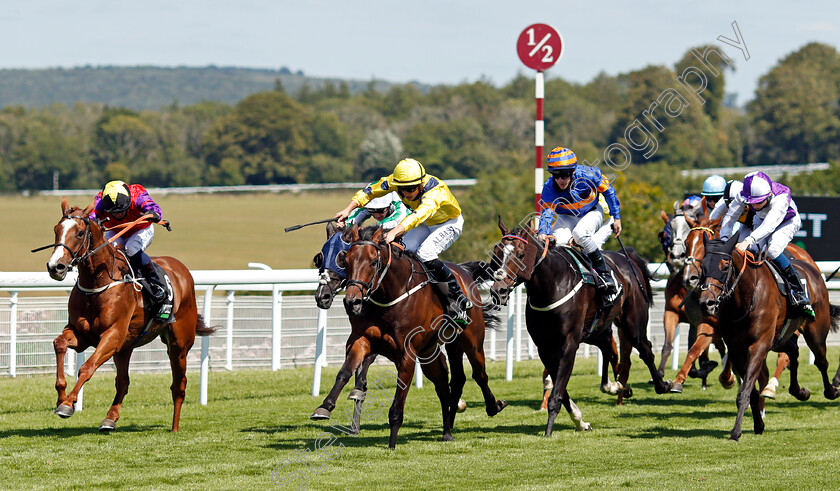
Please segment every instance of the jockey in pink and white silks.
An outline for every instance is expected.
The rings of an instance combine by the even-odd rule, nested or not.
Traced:
[[[742,253],[749,249],[758,250],[766,245],[768,258],[774,262],[782,272],[789,287],[793,303],[802,308],[805,313],[813,317],[813,310],[797,273],[783,252],[801,226],[801,220],[795,203],[792,198],[790,188],[773,181],[763,172],[752,172],[745,176],[741,193],[735,196],[724,217],[721,226],[721,238],[725,240],[732,236],[734,226],[747,204],[755,213],[752,230],[744,239],[739,241],[735,247]]]
[[[598,198],[603,193],[613,221],[612,228],[617,237],[621,231],[620,205],[615,190],[598,168],[578,165],[576,155],[568,148],[556,147],[547,156],[547,171],[553,176],[545,182],[540,202],[544,208],[540,218],[540,238],[545,240],[549,234],[553,235],[559,244],[567,244],[573,237],[588,256],[603,282],[602,288],[608,295],[616,293],[617,289],[601,253],[599,240],[606,240],[595,236],[604,223],[604,212]]]

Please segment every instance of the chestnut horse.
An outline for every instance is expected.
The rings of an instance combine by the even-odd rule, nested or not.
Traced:
[[[187,355],[197,335],[210,335],[215,329],[206,327],[197,311],[193,279],[189,271],[182,263],[171,257],[157,257],[152,260],[164,269],[169,276],[174,302],[172,314],[175,320],[170,324],[154,321],[155,313],[144,308],[145,299],[130,276],[131,268],[126,255],[105,240],[102,229],[98,222],[89,218],[93,204],[84,209],[69,206],[64,197],[61,203],[62,216],[55,228],[54,252],[47,264],[48,272],[53,279],[61,281],[72,267],[77,266],[79,271],[78,280],[70,295],[68,305],[68,323],[54,342],[57,365],[56,389],[58,393],[56,414],[64,418],[72,416],[79,392],[100,366],[113,356],[116,371],[116,395],[106,417],[99,427],[100,431],[113,431],[119,418],[121,406],[129,386],[129,361],[133,350],[159,337],[166,344],[173,377],[171,388],[174,410],[171,431],[178,431],[181,408],[185,396]],[[90,346],[95,346],[95,351],[80,368],[78,377],[71,393],[65,394],[64,360],[68,347],[80,352]]]
[[[498,266],[492,291],[504,301],[514,286],[522,281],[526,284],[528,296],[526,311],[527,329],[537,347],[541,361],[552,376],[554,384],[548,406],[549,415],[545,435],[550,437],[561,403],[579,430],[589,430],[592,426],[583,421],[581,412],[571,399],[566,388],[571,375],[579,345],[584,338],[608,330],[614,321],[619,329],[622,355],[619,363],[620,383],[626,387],[631,346],[637,349],[641,358],[648,367],[654,382],[656,392],[662,394],[669,390],[669,385],[657,371],[651,346],[646,334],[651,297],[650,276],[645,261],[631,250],[629,258],[611,251],[604,251],[605,259],[611,268],[619,286],[619,293],[611,305],[599,310],[596,289],[579,271],[578,261],[566,247],[549,248],[548,243],[539,239],[536,231],[529,226],[508,230],[500,217],[499,226],[503,236],[494,251],[493,264]],[[590,326],[594,326],[593,334],[589,334]]]
[[[451,430],[466,378],[463,367],[463,355],[466,354],[472,366],[474,379],[482,390],[488,415],[493,416],[505,408],[508,403],[496,399],[488,385],[483,348],[486,318],[491,318],[493,305],[483,306],[471,276],[462,268],[450,263],[449,267],[462,283],[462,287],[474,305],[469,311],[471,321],[464,327],[455,323],[445,314],[445,308],[431,284],[425,267],[413,254],[404,252],[397,244],[384,242],[382,228],[370,227],[361,230],[351,225],[343,235],[351,245],[348,250],[338,258],[340,266],[346,268],[347,284],[344,302],[352,330],[346,344],[346,359],[336,377],[334,386],[313,416],[323,413],[327,415],[334,409],[336,399],[354,371],[372,354],[382,354],[395,363],[398,373],[396,395],[389,412],[390,437],[389,448],[395,448],[398,433],[403,421],[404,405],[417,362],[423,363],[423,373],[432,381],[441,404],[444,441],[452,441]],[[452,369],[452,379],[447,386],[447,366],[440,344],[444,344]]]
[[[826,286],[818,270],[809,263],[794,259],[790,261],[806,281],[815,315],[813,320],[798,309],[791,308],[785,295],[780,292],[769,265],[753,257],[752,253],[742,254],[733,248],[738,240],[737,233],[726,242],[719,239],[709,240],[705,231],[694,230],[702,235],[703,241],[696,240],[691,243],[689,251],[691,257],[702,264],[699,299],[704,315],[717,317],[719,330],[729,349],[729,358],[735,372],[743,379],[736,398],[738,413],[729,439],[737,441],[741,435],[742,422],[748,403],[751,407],[755,434],[762,434],[766,426],[763,418],[764,401],[756,387],[756,381],[761,388],[767,385],[769,375],[765,362],[769,350],[786,352],[790,358],[790,393],[799,400],[808,400],[811,392],[798,384],[798,349],[794,332],[801,330],[808,346],[815,355],[815,364],[822,374],[824,394],[827,399],[836,399],[840,393],[827,376],[826,341],[829,330],[836,331],[840,320],[840,307],[830,304]]]

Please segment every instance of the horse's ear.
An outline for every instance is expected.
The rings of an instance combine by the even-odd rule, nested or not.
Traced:
[[[690,228],[695,228],[697,225],[697,221],[692,218],[689,214],[685,214],[684,217],[686,221],[686,222]]]
[[[675,214],[679,213],[681,210],[680,205],[678,201],[673,202],[673,206]]]
[[[497,214],[498,220],[498,224],[499,228],[501,231],[503,236],[508,234],[509,230],[508,229],[505,225],[500,214],[498,216]]]
[[[664,210],[660,210],[660,216],[664,223],[667,225],[669,221],[669,218],[667,214]]]
[[[320,252],[314,256],[313,260],[315,267],[319,269],[320,270],[323,264],[323,254],[324,253]]]
[[[92,201],[85,209],[82,214],[84,217],[88,217],[93,210],[94,208],[94,204]]]
[[[714,230],[719,230],[720,226],[721,223],[724,216],[722,214],[722,216],[716,219],[709,222],[709,228],[716,229]]]
[[[335,222],[328,222],[326,226],[326,229],[327,239],[331,238],[334,234],[338,232],[339,230],[335,224]]]
[[[354,242],[359,240],[359,233],[358,228],[355,224],[349,228],[348,233],[350,240],[350,242]]]
[[[371,238],[371,242],[372,241],[375,243],[379,243],[382,239],[383,234],[383,230],[381,226],[376,229],[376,231],[372,234]]]
[[[739,238],[739,234],[733,234],[726,243],[726,250],[730,250],[734,248],[737,243]]]
[[[61,203],[61,207],[62,215],[65,216],[69,214],[72,208],[70,206],[66,197],[62,197]]]

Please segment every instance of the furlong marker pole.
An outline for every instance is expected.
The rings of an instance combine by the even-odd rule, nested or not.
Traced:
[[[535,162],[535,212],[539,213],[541,209],[540,203],[541,199],[541,192],[543,184],[543,159],[544,137],[544,75],[542,71],[537,71],[535,80],[536,108],[535,135],[535,145],[536,149]]]

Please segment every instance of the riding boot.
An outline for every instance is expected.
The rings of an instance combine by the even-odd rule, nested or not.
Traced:
[[[782,271],[790,290],[790,297],[793,304],[794,305],[802,308],[804,312],[810,316],[815,317],[814,312],[807,294],[804,289],[800,280],[798,273],[792,265],[788,264]]]
[[[446,284],[446,297],[447,313],[454,321],[465,325],[470,323],[470,319],[467,312],[472,306],[472,304],[463,292],[455,276],[447,266],[437,258],[424,263],[429,269],[432,274],[434,280],[438,282],[438,288]]]
[[[595,249],[594,251],[588,254],[588,256],[594,268],[597,272],[603,283],[597,288],[607,295],[614,295],[617,291],[617,287],[608,268],[607,267],[600,249]]]
[[[165,285],[156,271],[153,263],[149,262],[148,264],[142,266],[140,271],[144,278],[144,286],[146,286],[156,307],[163,303],[166,298],[166,292]],[[149,309],[153,311],[157,309]]]

